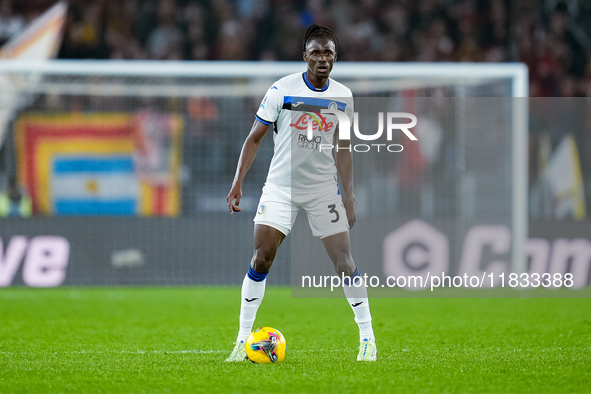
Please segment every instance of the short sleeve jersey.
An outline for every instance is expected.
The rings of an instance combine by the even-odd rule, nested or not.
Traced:
[[[336,109],[345,112],[353,125],[353,100],[351,90],[344,85],[332,79],[321,89],[317,89],[308,81],[305,72],[289,75],[275,82],[268,90],[256,114],[256,119],[264,124],[273,125],[274,153],[270,166],[266,183],[280,188],[289,193],[306,193],[321,189],[331,182],[335,183],[337,173],[332,146],[337,144],[334,138],[338,122],[336,115],[321,113],[322,109]],[[308,130],[310,123],[312,128],[312,138],[308,138]]]

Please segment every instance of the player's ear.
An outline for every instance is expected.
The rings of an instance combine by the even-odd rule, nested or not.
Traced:
[[[304,61],[308,62],[306,61],[308,61],[308,56],[306,52],[303,52],[303,57]]]
[[[337,59],[337,53],[335,52],[333,60],[334,61],[338,60]]]

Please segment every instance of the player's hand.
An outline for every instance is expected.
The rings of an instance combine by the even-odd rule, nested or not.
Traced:
[[[348,223],[350,229],[353,228],[354,224],[356,223],[355,204],[354,199],[345,198],[344,205],[346,212]]]
[[[226,199],[227,199],[227,203],[231,214],[234,212],[240,212],[241,210],[239,207],[240,202],[242,195],[241,185],[239,184],[233,184],[231,189]]]

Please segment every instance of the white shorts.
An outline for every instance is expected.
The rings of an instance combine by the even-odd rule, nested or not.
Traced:
[[[270,226],[278,230],[287,236],[290,233],[300,208],[306,212],[311,230],[315,237],[323,238],[349,230],[347,217],[340,193],[338,183],[334,184],[317,192],[304,194],[293,194],[271,185],[265,185],[258,205],[257,212],[253,220],[257,224],[262,224]]]

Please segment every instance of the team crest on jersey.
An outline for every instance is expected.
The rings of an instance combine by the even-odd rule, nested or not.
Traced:
[[[263,204],[261,204],[258,209],[257,213],[260,215],[262,215],[266,210],[266,206]]]
[[[328,109],[333,110],[337,110],[338,108],[338,104],[335,102],[333,101],[328,104]]]

